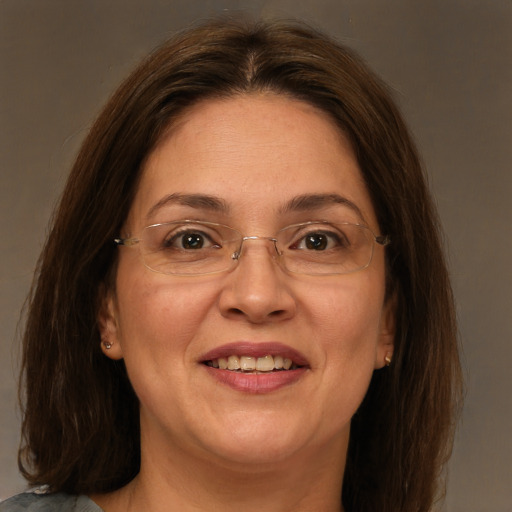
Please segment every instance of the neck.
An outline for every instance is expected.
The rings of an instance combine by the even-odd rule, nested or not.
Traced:
[[[263,509],[267,512],[304,512],[314,510],[325,512],[342,512],[341,491],[347,444],[345,438],[328,447],[313,447],[279,461],[266,464],[254,464],[234,463],[200,456],[192,457],[178,446],[173,446],[167,451],[162,450],[160,445],[142,440],[141,470],[137,477],[125,487],[108,495],[93,496],[94,500],[107,512],[147,510],[153,512],[198,512],[202,511],[245,512],[258,512]]]

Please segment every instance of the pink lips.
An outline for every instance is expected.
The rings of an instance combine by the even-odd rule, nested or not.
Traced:
[[[292,360],[299,368],[291,370],[280,371],[257,374],[237,372],[215,368],[205,365],[203,366],[208,373],[213,378],[237,391],[253,394],[262,394],[272,392],[297,381],[307,372],[308,362],[304,355],[292,348],[279,342],[264,342],[260,343],[246,342],[236,342],[217,347],[200,357],[202,363],[223,357],[226,358],[232,355],[263,357],[267,355],[278,355]]]

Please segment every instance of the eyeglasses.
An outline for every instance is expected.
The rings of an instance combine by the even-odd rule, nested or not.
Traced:
[[[244,242],[260,240],[270,242],[274,245],[275,253],[274,257],[283,268],[292,273],[316,275],[349,274],[368,267],[372,259],[375,243],[385,247],[391,242],[388,236],[376,236],[368,227],[358,224],[321,222],[317,221],[291,225],[280,230],[274,237],[252,236],[245,236],[235,229],[221,224],[191,220],[181,220],[173,222],[155,224],[145,227],[140,238],[118,238],[113,241],[118,245],[129,247],[139,246],[142,258],[146,267],[155,272],[174,275],[203,275],[224,272],[234,267],[240,259]]]

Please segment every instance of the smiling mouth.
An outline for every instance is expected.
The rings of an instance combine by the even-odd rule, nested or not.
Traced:
[[[273,356],[269,354],[262,357],[231,355],[228,357],[221,357],[205,361],[204,364],[210,367],[241,373],[248,373],[259,374],[295,370],[302,367],[294,362],[289,358],[278,355]]]

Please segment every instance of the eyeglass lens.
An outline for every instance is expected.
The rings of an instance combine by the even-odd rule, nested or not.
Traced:
[[[244,245],[258,239],[271,240],[266,237],[244,237],[240,232],[227,226],[213,223],[189,221],[180,221],[153,225],[146,228],[140,242],[142,255],[145,265],[150,269],[164,274],[195,275],[215,273],[229,270],[243,254]],[[348,223],[333,224],[318,222],[312,222],[289,226],[278,232],[272,254],[286,270],[296,273],[316,275],[351,273],[367,267],[372,259],[375,236],[366,226]]]

